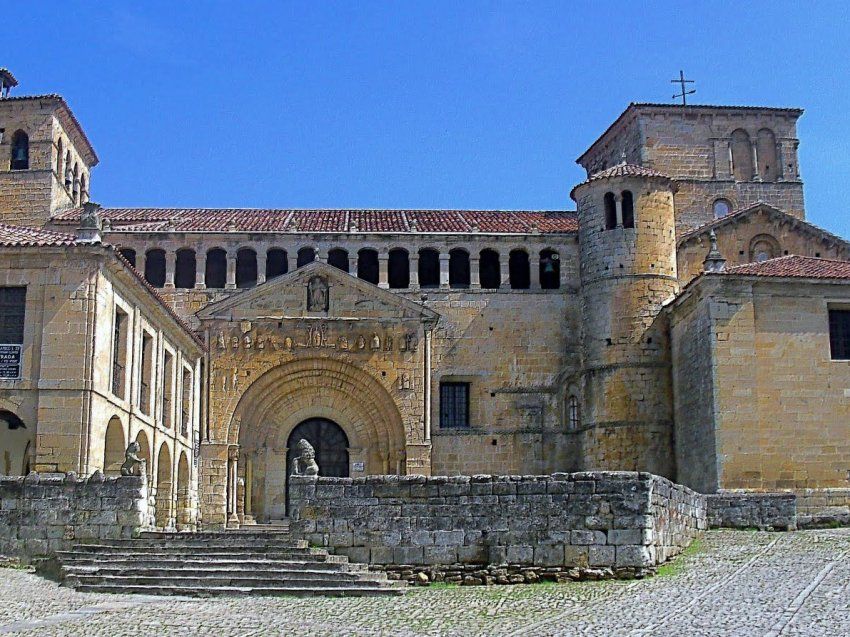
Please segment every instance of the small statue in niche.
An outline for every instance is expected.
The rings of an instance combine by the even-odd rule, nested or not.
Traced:
[[[348,338],[345,336],[340,336],[339,339],[338,345],[338,349],[343,350],[348,350],[349,348]]]
[[[381,345],[379,336],[376,332],[372,337],[371,342],[371,349],[374,351],[380,350]]]
[[[232,336],[231,339],[231,344],[233,349],[236,350],[239,348],[239,344],[240,342],[238,337],[236,336]]]
[[[366,345],[365,339],[363,335],[359,335],[357,341],[357,347],[360,351],[361,350],[365,349]]]
[[[250,332],[243,337],[244,346],[246,350],[250,350],[252,347],[252,338],[250,334]]]
[[[315,451],[313,447],[307,440],[302,438],[296,444],[296,454],[292,461],[291,475],[302,476],[317,476],[319,473],[319,468],[315,459]]]
[[[145,470],[146,461],[138,456],[141,450],[140,444],[136,441],[132,441],[128,446],[125,452],[125,460],[120,468],[121,476],[142,476]]]
[[[388,351],[386,352],[392,351],[393,347],[393,338],[390,334],[385,336],[384,345],[384,351]]]
[[[307,300],[307,311],[324,312],[328,311],[328,283],[323,277],[315,276],[309,280],[307,288],[308,293]]]
[[[284,340],[284,348],[288,351],[292,351],[294,347],[293,341],[291,337],[287,336]]]
[[[409,373],[405,372],[400,375],[399,380],[399,390],[411,390],[412,386],[411,379]]]
[[[222,350],[227,348],[226,347],[226,340],[223,332],[219,332],[217,340],[218,348]]]

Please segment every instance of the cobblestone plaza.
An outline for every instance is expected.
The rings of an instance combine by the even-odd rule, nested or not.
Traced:
[[[435,587],[412,590],[406,597],[345,599],[247,598],[190,599],[77,593],[22,570],[0,569],[0,635],[62,636],[175,635],[262,636],[271,635],[506,635],[741,636],[836,636],[850,634],[848,598],[850,591],[850,529],[786,532],[710,531],[698,545],[652,578],[641,580],[484,587]]]

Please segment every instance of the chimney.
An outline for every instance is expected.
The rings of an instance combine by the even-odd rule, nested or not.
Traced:
[[[83,204],[83,210],[80,217],[80,225],[77,230],[77,241],[81,243],[99,244],[102,240],[101,232],[102,226],[99,211],[101,207],[99,204],[90,201]]]

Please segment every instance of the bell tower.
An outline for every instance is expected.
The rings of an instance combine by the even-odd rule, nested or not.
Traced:
[[[19,83],[8,69],[0,69],[0,223],[38,227],[45,226],[56,212],[81,205],[89,199],[91,169],[99,162],[97,156],[79,123],[62,97],[56,94],[28,96],[18,96],[10,94]]]
[[[670,178],[648,168],[622,163],[595,174],[572,190],[571,196],[577,203],[579,219],[580,266],[583,332],[582,339],[582,392],[581,453],[583,469],[648,471],[673,478],[675,470],[673,455],[672,390],[669,337],[662,305],[678,292],[674,206],[675,187]]]

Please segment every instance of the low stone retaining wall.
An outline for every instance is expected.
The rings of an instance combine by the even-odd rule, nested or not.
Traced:
[[[28,560],[34,557],[49,556],[78,542],[108,539],[129,538],[148,521],[147,485],[145,477],[122,477],[106,478],[99,471],[82,480],[74,474],[41,474],[32,473],[25,477],[0,476],[0,553]]]
[[[797,529],[797,496],[793,493],[720,492],[706,496],[709,526],[740,529],[753,528],[764,530],[791,531]]]
[[[641,576],[686,547],[707,525],[704,496],[653,474],[630,472],[587,472],[544,476],[494,476],[486,475],[443,477],[405,476],[370,476],[363,478],[290,478],[291,534],[357,560],[411,576],[420,573],[477,573],[474,578],[483,579],[486,571],[473,566],[503,566],[507,569],[491,576],[519,579],[525,566],[557,580],[558,572],[577,577]]]
[[[824,489],[808,489],[797,491],[797,523],[799,528],[818,528],[850,525],[850,489],[832,488]]]

